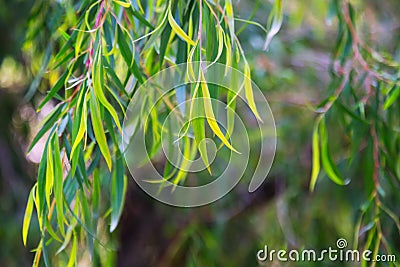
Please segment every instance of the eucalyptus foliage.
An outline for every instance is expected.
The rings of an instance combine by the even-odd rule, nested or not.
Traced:
[[[96,243],[103,245],[98,236],[98,221],[101,217],[109,222],[111,232],[115,230],[123,207],[127,181],[122,154],[119,147],[118,138],[122,131],[121,124],[128,103],[138,87],[152,75],[165,67],[185,62],[199,61],[220,62],[230,67],[241,68],[246,77],[250,78],[250,68],[235,32],[235,21],[231,0],[222,2],[196,1],[101,1],[37,1],[31,19],[31,25],[27,40],[27,46],[40,46],[42,23],[49,23],[48,41],[42,57],[43,62],[26,96],[28,100],[34,95],[46,70],[58,78],[38,107],[38,112],[53,99],[57,103],[50,114],[44,119],[42,126],[29,148],[29,152],[41,138],[47,134],[43,156],[40,162],[37,181],[30,193],[23,225],[23,240],[26,244],[33,207],[36,211],[42,236],[36,251],[34,265],[38,265],[42,258],[47,266],[51,261],[47,248],[50,243],[58,243],[57,255],[67,249],[69,254],[68,267],[77,262],[77,244],[85,238],[91,255],[95,252]],[[220,97],[216,88],[212,90],[203,82],[200,90],[193,90],[192,95],[202,94],[209,127],[229,149],[234,149],[216,123],[210,99]],[[282,22],[281,5],[277,0],[278,7],[271,14],[271,32],[268,36],[266,46]],[[160,126],[158,115],[151,113],[154,141],[153,149],[158,149]],[[192,125],[198,144],[205,136],[205,126],[203,121]],[[258,115],[251,91],[251,83],[244,84],[250,108]],[[186,173],[178,170],[173,181],[178,183],[184,180]],[[199,152],[207,162],[204,146],[199,145]],[[234,109],[235,98],[231,94],[228,99]],[[176,97],[168,96],[168,101],[174,102]],[[109,199],[105,205],[101,206],[105,197]],[[183,98],[181,93],[176,98]]]
[[[400,85],[400,65],[394,55],[384,52],[377,51],[369,44],[363,40],[357,26],[357,13],[349,1],[332,1],[330,5],[330,14],[338,19],[338,31],[337,38],[332,55],[330,95],[315,108],[315,112],[319,114],[316,120],[312,137],[313,154],[312,159],[313,164],[310,185],[310,191],[314,190],[321,168],[333,182],[342,185],[363,180],[366,193],[366,201],[361,205],[354,231],[354,249],[359,248],[359,240],[361,235],[366,235],[365,241],[361,248],[373,250],[373,257],[383,252],[398,255],[395,243],[400,234],[400,226],[397,206],[400,202],[399,188],[400,176],[400,145],[399,122],[400,107],[399,103]],[[342,162],[335,162],[329,150],[330,144],[338,143],[338,139],[328,135],[329,129],[336,134],[342,134],[347,140],[346,144],[340,146]],[[360,170],[364,177],[351,177],[353,170]]]
[[[26,96],[28,101],[36,94],[44,76],[48,74],[51,88],[38,106],[38,112],[46,105],[55,103],[53,110],[44,120],[29,149],[45,138],[44,152],[38,169],[37,181],[29,195],[23,226],[23,240],[26,245],[32,214],[36,210],[41,235],[33,265],[38,266],[42,260],[49,267],[56,254],[60,261],[72,267],[83,253],[77,247],[86,247],[94,261],[101,261],[99,257],[115,249],[109,237],[102,233],[116,230],[123,206],[127,183],[123,158],[118,141],[126,108],[137,88],[150,77],[166,67],[181,63],[199,61],[218,62],[242,71],[249,78],[252,70],[237,36],[238,20],[245,27],[251,24],[257,26],[266,32],[265,50],[281,28],[284,11],[280,0],[275,0],[266,27],[252,21],[237,18],[234,14],[234,3],[230,0],[220,1],[192,0],[188,1],[166,0],[131,1],[103,0],[60,1],[38,0],[33,8],[25,47],[41,55],[41,63]],[[377,254],[382,244],[386,252],[394,252],[391,238],[382,231],[381,217],[388,216],[400,231],[399,218],[384,201],[399,203],[400,164],[399,113],[399,64],[391,55],[379,53],[363,42],[357,32],[355,11],[348,1],[331,0],[330,15],[338,19],[338,34],[332,61],[330,95],[313,110],[318,113],[312,138],[313,150],[310,188],[313,192],[322,169],[333,182],[342,185],[349,183],[342,173],[355,166],[366,166],[364,182],[369,191],[368,201],[362,206],[358,226],[355,230],[355,241],[361,231],[368,232],[368,238],[364,246],[371,249]],[[235,96],[203,84],[190,92],[189,98],[201,94],[206,100],[203,107],[211,120],[191,124],[196,140],[190,147],[197,147],[205,137],[206,124],[226,147],[234,150],[228,139],[213,122],[213,106],[207,104],[210,98],[224,99],[235,109]],[[327,133],[338,125],[342,126],[348,142],[342,151],[351,151],[340,164],[334,160],[329,148],[334,139]],[[153,149],[158,149],[161,114],[154,113],[151,118],[154,138]],[[246,98],[256,118],[258,114],[252,96],[252,87],[245,83]],[[186,92],[177,91],[175,95],[169,95],[165,105],[186,99]],[[174,176],[175,183],[184,182],[186,173],[169,171],[164,176]],[[199,152],[206,164],[208,159],[205,148],[199,145]],[[367,221],[368,228],[359,229]],[[103,265],[109,259],[104,256]]]

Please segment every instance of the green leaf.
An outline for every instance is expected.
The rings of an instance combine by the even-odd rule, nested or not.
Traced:
[[[232,43],[235,37],[235,30],[234,23],[233,10],[232,1],[230,0],[226,0],[225,3],[225,7],[227,15],[229,30],[230,30],[230,34]]]
[[[174,32],[184,41],[190,45],[195,46],[196,44],[185,32],[177,23],[173,17],[171,11],[170,7],[168,10],[168,20],[171,27]]]
[[[211,170],[209,166],[209,160],[208,158],[206,142],[204,141],[205,137],[204,115],[201,108],[199,99],[194,99],[191,101],[195,101],[193,109],[194,111],[192,123],[194,136],[195,136],[195,141],[197,145],[200,155],[209,173],[211,174]]]
[[[103,81],[104,83],[103,74],[103,69],[102,60],[101,49],[99,49],[99,52],[97,56],[97,60],[95,65],[93,67],[93,86],[95,94],[96,97],[99,101],[109,112],[113,118],[113,119],[121,133],[123,131],[122,130],[118,116],[115,110],[111,104],[109,103],[104,94],[103,87]]]
[[[311,192],[314,191],[315,186],[320,170],[320,154],[319,133],[319,126],[322,118],[323,117],[319,116],[314,126],[312,138],[312,170],[311,179],[309,187]]]
[[[37,184],[35,184],[32,188],[29,195],[27,203],[23,221],[23,228],[22,232],[23,238],[23,243],[25,247],[26,245],[28,233],[29,228],[33,210],[34,198],[35,191],[37,187]]]
[[[103,155],[109,169],[110,171],[112,167],[112,162],[110,152],[108,146],[106,137],[102,122],[103,122],[100,112],[99,106],[93,90],[91,90],[90,101],[89,99],[90,106],[90,110],[92,122],[93,129],[97,144],[99,145],[100,150]]]
[[[53,142],[52,137],[49,138],[51,138],[48,145],[46,153],[47,153],[47,159],[46,174],[45,193],[45,198],[49,209],[51,205],[50,197],[52,193],[54,181],[54,169],[53,146],[52,142]]]
[[[152,30],[154,29],[153,25],[149,22],[146,19],[141,13],[137,11],[132,7],[133,8],[128,9],[127,8],[127,13],[130,14],[130,13],[135,17],[141,22]],[[137,2],[139,2],[138,0]]]
[[[73,242],[71,252],[69,256],[68,267],[72,267],[76,265],[77,249],[77,237],[75,232],[74,231],[73,238]]]
[[[125,2],[123,1],[113,0],[115,3],[123,7],[127,8],[131,6],[130,3]]]
[[[333,162],[330,155],[328,145],[328,137],[325,124],[325,119],[322,119],[320,125],[320,130],[319,128],[320,133],[321,143],[321,157],[322,165],[326,173],[330,179],[334,182],[339,185],[345,185],[349,182],[342,178],[340,173],[336,166]]]
[[[207,84],[204,77],[204,74],[201,70],[201,87],[204,100],[204,107],[207,120],[207,121],[209,125],[212,130],[218,137],[228,148],[237,153],[239,153],[229,142],[224,135],[219,127],[213,111],[212,106],[210,95]]]
[[[47,94],[45,98],[41,103],[39,106],[38,111],[40,111],[46,103],[48,103],[49,100],[52,99],[55,94],[61,89],[65,82],[67,75],[68,77],[68,72],[65,72],[57,81],[52,88]]]
[[[110,232],[113,232],[116,228],[118,224],[120,216],[122,212],[125,196],[127,184],[127,180],[124,174],[124,169],[123,158],[121,154],[117,151],[116,160],[116,166],[112,176],[111,197],[111,219]]]
[[[188,173],[189,168],[192,163],[192,159],[193,159],[197,150],[196,146],[193,146],[191,151],[190,140],[189,138],[186,134],[183,138],[185,143],[184,146],[184,150],[180,165],[180,166],[176,175],[173,181],[174,186],[173,191],[179,183],[180,181],[184,180]]]
[[[86,132],[87,128],[87,113],[86,92],[83,91],[80,95],[78,102],[78,104],[82,107],[81,109],[80,122],[78,125],[78,131],[73,144],[70,157],[72,159],[74,158],[75,152],[77,148],[84,136]],[[78,112],[79,108],[78,108],[76,113],[74,114],[78,114]]]
[[[244,70],[244,77],[245,75],[244,81],[245,95],[248,102],[250,108],[256,117],[261,123],[262,121],[262,120],[257,110],[256,104],[255,103],[253,94],[252,83],[250,73],[250,67],[248,63],[246,62]]]
[[[82,23],[80,28],[76,31],[78,31],[75,43],[75,57],[77,58],[79,55],[81,51],[81,48],[85,34],[86,24],[84,23]]]
[[[400,86],[396,86],[394,89],[390,90],[390,92],[389,96],[386,100],[384,104],[384,110],[386,110],[397,100],[400,95]]]
[[[63,170],[60,151],[59,142],[57,134],[55,134],[54,137],[54,178],[55,176],[54,185],[54,196],[56,200],[56,204],[57,218],[58,228],[59,228],[62,235],[65,236],[64,223],[65,219],[63,205],[64,201],[63,196]]]

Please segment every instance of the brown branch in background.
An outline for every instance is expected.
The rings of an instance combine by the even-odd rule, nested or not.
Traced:
[[[368,46],[367,47],[359,37],[352,22],[349,9],[349,1],[346,0],[344,3],[343,12],[344,19],[347,26],[350,32],[353,41],[352,44],[352,48],[354,53],[354,57],[357,61],[368,74],[370,74],[380,80],[390,84],[394,83],[395,84],[400,84],[399,82],[395,82],[388,79],[383,75],[373,70],[369,65],[361,54],[359,48],[360,47],[364,48],[370,53],[375,55],[384,61],[385,61],[384,57],[380,56],[379,53],[374,50]]]

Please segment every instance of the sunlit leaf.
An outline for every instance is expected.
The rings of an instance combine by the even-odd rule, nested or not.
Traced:
[[[189,44],[193,46],[196,44],[184,31],[176,22],[173,17],[171,13],[171,11],[169,8],[168,13],[168,20],[171,27],[176,34],[183,40]]]
[[[245,78],[244,81],[245,95],[248,102],[250,108],[258,120],[262,122],[262,120],[257,110],[257,108],[254,100],[251,77],[250,74],[250,66],[247,64],[245,64],[244,73]]]
[[[37,184],[35,184],[31,190],[29,195],[25,211],[23,222],[23,230],[22,228],[23,242],[24,246],[26,246],[27,238],[33,210],[34,199],[35,189],[36,191]]]
[[[90,111],[92,122],[93,129],[97,144],[98,144],[101,151],[103,155],[109,169],[111,170],[112,166],[112,162],[111,157],[106,138],[105,133],[102,122],[102,118],[101,118],[99,106],[97,100],[97,99],[94,94],[93,90],[91,90],[90,101],[89,99],[90,107]]]
[[[201,71],[201,83],[200,87],[201,87],[204,100],[204,108],[206,116],[207,121],[209,125],[212,130],[218,137],[228,148],[237,153],[239,153],[229,142],[224,135],[219,127],[212,108],[212,104],[211,100],[210,95],[206,81],[204,77],[204,73]]]
[[[318,176],[320,172],[320,152],[319,131],[319,127],[322,117],[319,117],[319,118],[315,123],[312,136],[312,172],[311,176],[310,185],[309,184],[310,191],[314,191],[315,185],[317,181]]]

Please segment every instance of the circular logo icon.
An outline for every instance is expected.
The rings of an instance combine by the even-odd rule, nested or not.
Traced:
[[[337,248],[341,249],[346,248],[348,244],[346,240],[342,238],[339,238],[336,243],[337,247]]]
[[[236,69],[218,63],[200,62],[192,62],[173,66],[163,70],[153,76],[136,89],[126,111],[123,127],[121,146],[129,171],[136,182],[147,194],[164,203],[181,207],[193,207],[205,205],[214,202],[229,193],[243,177],[249,180],[248,192],[254,192],[266,178],[272,164],[276,147],[276,131],[272,112],[265,97],[255,83],[246,75]]]

